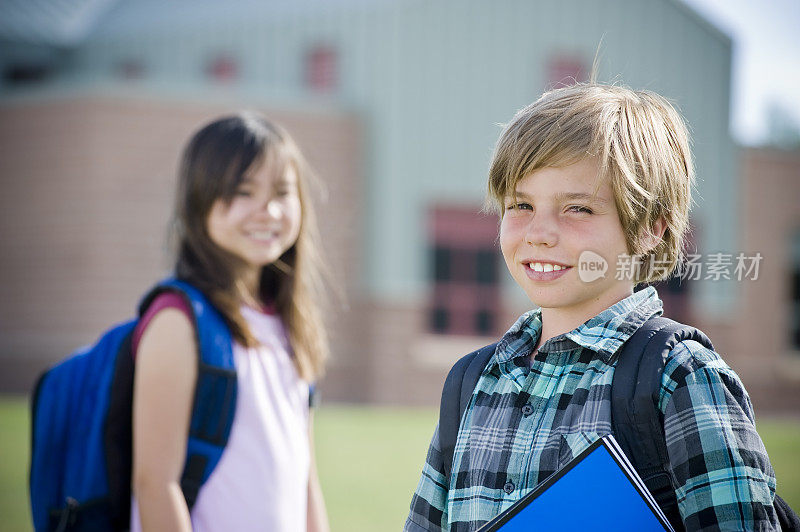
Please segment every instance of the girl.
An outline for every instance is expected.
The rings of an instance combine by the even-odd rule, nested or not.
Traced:
[[[287,531],[324,531],[329,528],[314,463],[309,405],[309,384],[321,375],[327,344],[315,298],[319,272],[315,252],[316,227],[308,195],[309,168],[295,144],[285,131],[258,115],[244,114],[218,119],[196,133],[185,150],[180,172],[175,217],[177,247],[176,276],[203,291],[224,317],[235,340],[233,348],[238,384],[236,410],[230,436],[219,464],[200,491],[190,513],[179,484],[186,455],[187,437],[197,371],[197,347],[189,310],[178,295],[168,293],[157,296],[137,326],[133,339],[136,358],[133,410],[133,487],[132,530]]]

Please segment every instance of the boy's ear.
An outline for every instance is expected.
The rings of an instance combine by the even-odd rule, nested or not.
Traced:
[[[653,250],[661,241],[666,229],[666,223],[663,217],[659,217],[654,223],[650,231],[646,231],[642,236],[642,248],[647,252]]]

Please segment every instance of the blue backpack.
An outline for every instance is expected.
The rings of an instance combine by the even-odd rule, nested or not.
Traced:
[[[30,485],[31,509],[35,531],[127,530],[129,526],[131,494],[131,419],[133,388],[134,361],[131,351],[131,338],[138,318],[115,326],[108,331],[92,346],[80,350],[41,375],[33,392]],[[198,347],[198,373],[190,425],[186,459],[180,483],[189,508],[193,506],[200,487],[208,478],[220,459],[231,430],[237,398],[237,381],[232,350],[231,334],[223,318],[202,293],[190,284],[169,278],[146,294],[139,306],[139,318],[160,293],[173,292],[183,296],[192,310]]]
[[[656,406],[666,354],[678,343],[685,340],[694,340],[711,349],[712,345],[706,335],[697,329],[663,317],[653,317],[646,321],[621,347],[611,391],[612,431],[618,442],[675,529],[684,531],[669,471],[668,458],[662,420]],[[484,347],[461,358],[450,371],[444,384],[440,406],[439,429],[439,442],[444,461],[445,477],[450,477],[455,446],[461,419],[468,405],[477,382],[496,349],[496,343]],[[775,495],[774,506],[782,530],[800,530],[800,519],[784,499]]]

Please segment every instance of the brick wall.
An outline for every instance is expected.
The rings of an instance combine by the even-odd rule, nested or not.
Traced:
[[[0,110],[0,250],[0,391],[27,391],[36,373],[79,346],[90,342],[111,323],[131,317],[141,292],[168,272],[172,263],[165,239],[173,200],[179,154],[191,134],[206,121],[237,109],[227,106],[88,97],[1,105]],[[266,115],[283,124],[291,132],[326,186],[328,200],[318,207],[325,263],[344,293],[359,293],[354,288],[360,275],[362,159],[360,126],[352,115],[332,111],[296,112],[263,109]],[[336,363],[348,366],[354,353],[352,335],[338,334],[335,339]],[[332,330],[350,329],[351,315],[339,311],[329,312]]]

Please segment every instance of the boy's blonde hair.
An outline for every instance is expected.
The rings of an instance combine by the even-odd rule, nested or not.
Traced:
[[[503,131],[496,146],[489,171],[488,194],[489,208],[502,214],[504,199],[514,196],[518,181],[540,168],[567,166],[590,155],[599,158],[600,180],[609,178],[630,254],[644,256],[635,281],[648,282],[666,278],[677,268],[682,258],[684,237],[688,230],[688,217],[694,173],[687,129],[682,117],[664,97],[649,91],[636,91],[618,86],[589,83],[548,91],[534,103],[519,111]],[[664,219],[666,229],[660,242],[652,249],[646,249],[646,236],[651,233],[658,218]]]

